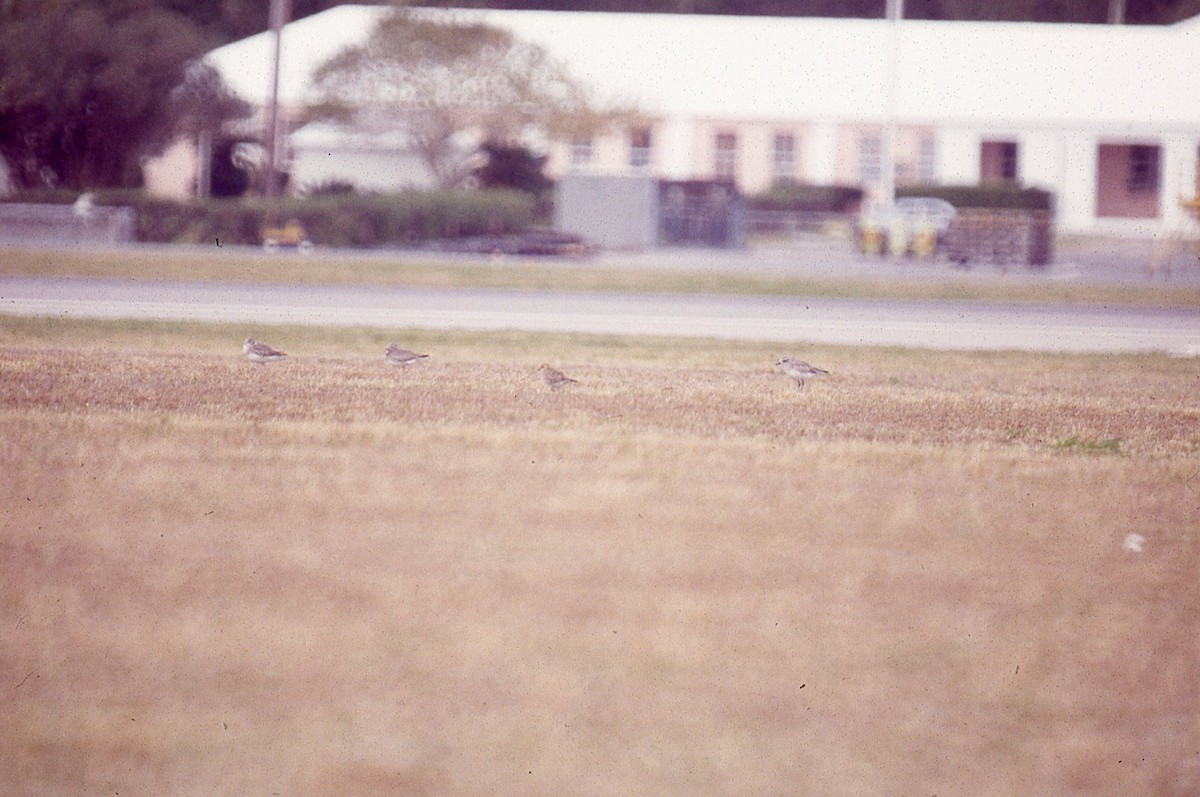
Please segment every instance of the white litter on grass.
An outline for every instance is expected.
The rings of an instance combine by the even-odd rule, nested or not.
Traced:
[[[1124,538],[1123,547],[1126,551],[1133,553],[1142,553],[1145,539],[1141,534],[1131,533]]]

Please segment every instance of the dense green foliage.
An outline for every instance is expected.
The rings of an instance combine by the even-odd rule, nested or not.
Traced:
[[[50,186],[85,187],[137,185],[140,181],[140,158],[160,151],[173,134],[177,117],[171,92],[183,83],[188,64],[204,51],[204,42],[187,19],[146,2],[69,2],[28,4],[30,11],[8,10],[0,17],[0,154],[9,165],[10,179],[19,187]]]
[[[547,156],[534,154],[527,147],[488,141],[482,145],[481,150],[486,159],[485,163],[474,170],[474,176],[483,188],[509,188],[534,193],[544,192],[552,187],[552,181],[544,175]]]
[[[1054,211],[1054,194],[1046,190],[1034,188],[1024,188],[1012,183],[985,183],[980,185],[951,185],[937,186],[923,185],[898,187],[896,193],[898,197],[933,197],[943,199],[958,208],[1015,209],[1020,210],[1039,210]]]
[[[536,155],[524,146],[510,145],[494,142],[485,142],[481,148],[487,161],[473,172],[473,176],[481,188],[514,190],[523,192],[532,198],[534,205],[534,214],[537,224],[552,225],[554,184],[544,173],[547,157],[543,155]]]
[[[411,191],[395,194],[361,195],[329,195],[285,200],[274,214],[274,224],[283,223],[293,218],[299,220],[313,242],[319,245],[361,247],[415,243],[438,239],[451,239],[477,235],[509,233],[527,229],[533,221],[533,200],[528,195],[514,191]],[[267,202],[254,201],[241,203],[242,212],[256,219],[270,220],[272,213]]]
[[[249,36],[266,29],[271,0],[155,0],[159,5],[189,17],[200,28],[220,44]],[[291,7],[291,18],[296,19],[313,14],[344,3],[339,0],[289,0]]]
[[[782,182],[775,185],[766,192],[748,198],[748,206],[754,210],[852,213],[857,208],[863,197],[863,189],[856,186],[824,185],[811,185],[792,182]]]
[[[143,242],[188,243],[259,244],[267,227],[280,227],[294,219],[302,225],[309,240],[318,245],[342,247],[374,247],[489,234],[501,234],[527,230],[533,223],[534,201],[529,195],[515,191],[413,191],[395,194],[348,195],[325,194],[307,198],[293,198],[274,204],[258,199],[180,202],[146,196],[139,191],[97,191],[94,198],[97,205],[120,205],[133,207],[137,215],[137,238]],[[79,193],[60,190],[29,192],[6,198],[10,201],[72,203]]]
[[[245,195],[251,184],[251,178],[249,174],[234,163],[233,152],[240,142],[230,139],[223,138],[217,140],[213,149],[211,163],[210,186],[211,196],[222,198],[235,198]]]

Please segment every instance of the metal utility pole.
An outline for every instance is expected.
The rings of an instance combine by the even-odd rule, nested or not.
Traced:
[[[1125,23],[1126,4],[1126,0],[1109,0],[1108,15],[1108,24],[1115,25],[1121,25]]]
[[[880,203],[887,207],[895,203],[895,190],[897,127],[897,92],[899,61],[899,24],[903,16],[903,0],[886,0],[887,38],[886,113],[885,133],[881,145],[881,168]]]
[[[266,122],[263,133],[266,158],[264,181],[264,194],[267,199],[274,199],[279,195],[278,172],[278,123],[279,113],[278,104],[282,29],[290,18],[291,0],[271,0],[269,15],[269,25],[273,39],[272,82],[271,93],[267,108]]]
[[[200,199],[207,199],[211,196],[212,172],[213,130],[204,127],[197,132],[197,157],[195,177],[196,189],[196,197]]]

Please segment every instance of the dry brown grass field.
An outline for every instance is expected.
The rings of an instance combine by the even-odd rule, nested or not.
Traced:
[[[0,777],[4,794],[345,795],[1194,795],[1200,792],[1200,362],[1163,357],[951,353],[571,336],[86,323],[0,319]],[[781,354],[796,354],[834,372],[800,392],[771,366]],[[239,343],[249,333],[293,355],[263,367],[242,359]],[[385,366],[381,349],[390,340],[432,355],[406,371]],[[581,382],[553,392],[536,377],[545,360]],[[1140,554],[1122,548],[1128,534],[1145,537]]]

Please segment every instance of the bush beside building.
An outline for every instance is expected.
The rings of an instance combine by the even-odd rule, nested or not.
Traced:
[[[135,214],[136,240],[155,243],[190,243],[215,242],[236,245],[257,245],[263,242],[263,229],[279,227],[295,220],[303,227],[308,239],[317,245],[366,248],[527,231],[534,225],[534,199],[528,194],[511,190],[478,191],[417,191],[383,195],[323,194],[306,198],[294,198],[271,204],[259,199],[229,200],[216,199],[181,202],[156,198],[134,191],[97,191],[93,196],[94,205],[131,207]],[[77,201],[78,192],[50,191],[18,194],[3,199],[8,202],[67,205]]]

